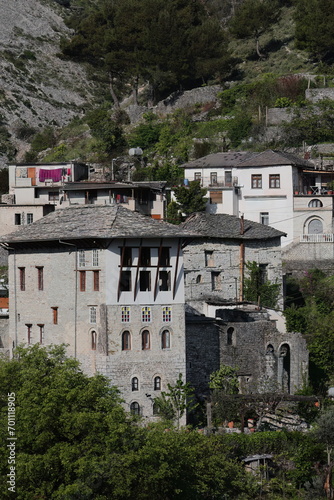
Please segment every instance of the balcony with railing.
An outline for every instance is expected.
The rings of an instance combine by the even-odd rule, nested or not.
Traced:
[[[324,233],[322,234],[305,234],[301,235],[300,240],[301,243],[333,243],[334,241],[334,234],[328,233]]]
[[[227,180],[220,180],[216,182],[213,182],[212,179],[208,185],[208,187],[213,188],[230,188],[238,185],[238,178],[237,176],[233,176],[231,179]]]

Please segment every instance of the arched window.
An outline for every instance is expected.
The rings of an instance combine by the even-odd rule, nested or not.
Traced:
[[[169,349],[170,347],[170,331],[168,330],[163,330],[162,334],[161,335],[161,348],[164,349]]]
[[[130,410],[133,415],[140,415],[140,407],[138,402],[132,402],[130,406]]]
[[[97,333],[96,332],[94,329],[92,332],[91,330],[91,348],[92,350],[96,350]]]
[[[308,227],[308,234],[322,234],[323,232],[323,225],[321,220],[317,219],[313,219],[309,222]]]
[[[142,350],[149,350],[150,348],[150,333],[148,330],[144,330],[142,333]]]
[[[154,379],[154,390],[161,390],[161,377],[157,376]]]
[[[129,331],[124,331],[122,334],[122,350],[131,350],[131,336]]]
[[[133,377],[131,381],[132,391],[138,391],[139,389],[139,382],[137,377]]]
[[[308,203],[308,207],[313,208],[318,208],[323,207],[323,202],[322,204],[321,200],[317,199],[313,199]]]
[[[230,327],[229,329],[228,327],[227,334],[227,345],[233,345],[233,338],[234,328]]]

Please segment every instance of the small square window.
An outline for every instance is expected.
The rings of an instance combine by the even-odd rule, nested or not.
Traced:
[[[280,188],[280,174],[270,174],[269,177],[269,187],[272,188]]]
[[[122,306],[121,311],[121,319],[122,323],[129,323],[130,321],[130,306]]]
[[[95,306],[90,306],[89,309],[89,320],[90,324],[96,324],[97,322],[97,307]]]
[[[79,250],[78,253],[78,267],[85,267],[85,251],[83,250]]]
[[[142,307],[142,322],[151,322],[152,319],[151,314],[151,307],[149,306],[146,306]]]
[[[93,249],[92,254],[92,266],[95,267],[99,266],[99,250],[97,249]]]
[[[264,225],[269,225],[269,213],[267,212],[262,212],[264,213],[260,213],[260,223]]]
[[[253,189],[258,189],[262,188],[262,175],[260,174],[252,174],[251,179],[251,184]]]
[[[170,306],[164,306],[162,309],[163,318],[163,322],[171,322],[172,318],[172,307]]]

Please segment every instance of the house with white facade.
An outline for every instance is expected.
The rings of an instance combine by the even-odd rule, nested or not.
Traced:
[[[278,230],[286,233],[286,237],[282,237],[282,248],[301,241],[308,242],[313,240],[322,241],[333,240],[332,229],[333,197],[331,192],[328,188],[328,182],[332,180],[334,175],[333,168],[326,168],[287,152],[269,150],[260,153],[234,152],[212,154],[183,165],[186,183],[193,180],[199,180],[202,186],[208,189],[208,196],[207,213],[224,213],[238,216],[242,215],[247,219],[271,226]],[[314,234],[323,236],[309,236]]]
[[[44,345],[65,343],[69,354],[78,359],[87,374],[101,373],[109,377],[112,384],[118,387],[128,409],[147,417],[153,417],[153,399],[166,389],[168,383],[174,384],[181,372],[185,381],[186,368],[185,347],[185,321],[182,240],[190,234],[187,230],[134,212],[117,205],[78,205],[58,210],[2,238],[2,245],[8,249],[10,314],[9,327],[9,346],[39,344]]]

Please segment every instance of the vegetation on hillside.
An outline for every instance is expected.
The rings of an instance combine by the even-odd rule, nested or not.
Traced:
[[[295,278],[289,278],[287,285],[287,293],[285,314],[288,332],[292,332],[296,331],[301,332],[306,336],[310,357],[310,383],[313,390],[316,394],[326,394],[328,387],[334,385],[334,276],[328,276],[320,270],[316,269],[312,269],[305,272],[303,277],[299,279]]]
[[[327,457],[331,461],[332,433],[327,434],[328,424],[333,424],[332,409],[322,411],[314,433],[286,432],[262,432],[251,435],[241,434],[206,435],[188,427],[179,429],[170,423],[142,425],[139,419],[127,413],[123,408],[116,388],[111,387],[103,376],[86,377],[75,359],[66,358],[64,346],[41,347],[37,344],[28,348],[17,348],[13,359],[0,358],[0,454],[7,459],[0,461],[0,479],[2,498],[16,498],[20,500],[29,500],[34,497],[52,499],[97,498],[101,500],[138,498],[142,500],[155,499],[188,499],[195,500],[236,498],[240,499],[299,498],[322,498],[322,481],[328,476]],[[272,454],[272,462],[269,475],[254,476],[245,470],[243,459],[251,454]],[[191,389],[180,378],[165,397],[165,401],[175,402],[174,411],[181,413],[187,403],[185,397]],[[216,384],[221,385],[221,375]]]

